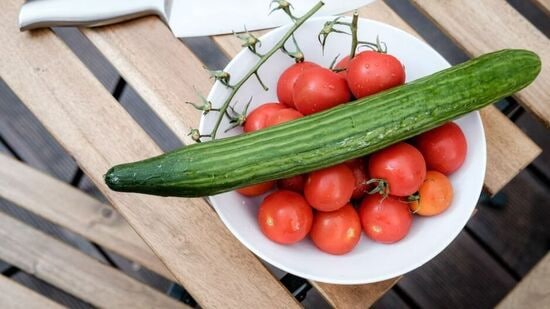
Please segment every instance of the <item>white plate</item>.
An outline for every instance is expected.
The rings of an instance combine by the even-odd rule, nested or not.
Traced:
[[[451,176],[455,197],[449,209],[441,215],[431,218],[415,217],[409,234],[400,242],[390,245],[375,243],[363,235],[358,245],[351,253],[341,256],[326,254],[317,249],[309,239],[291,246],[279,245],[266,238],[259,229],[256,219],[258,206],[263,198],[245,198],[237,193],[230,192],[210,197],[212,204],[228,228],[244,245],[261,258],[278,268],[302,277],[323,282],[342,284],[358,284],[375,282],[399,276],[420,266],[434,257],[452,242],[465,225],[473,211],[481,191],[485,173],[486,157],[486,147],[483,126],[478,112],[473,112],[456,121],[465,133],[468,143],[468,150],[465,164]],[[449,63],[430,46],[409,34],[386,24],[370,20],[359,19],[359,40],[375,41],[377,34],[387,44],[389,53],[397,57],[404,64],[408,82],[448,67]],[[324,22],[335,17],[318,17],[308,20],[296,33],[296,37],[307,60],[326,66],[339,54],[344,55],[349,52],[350,36],[333,33],[328,39],[324,55],[316,37]],[[241,107],[253,96],[253,100],[249,110],[266,102],[277,101],[275,89],[278,77],[294,61],[279,51],[261,67],[260,75],[270,91],[263,91],[255,77],[249,79],[235,97]],[[243,49],[225,68],[231,75],[232,80],[236,81],[256,63],[258,57]],[[289,25],[276,29],[261,37],[262,45],[260,52],[268,50],[289,29]],[[228,93],[227,89],[217,81],[207,98],[216,106],[221,105]],[[200,132],[210,132],[217,114],[211,113],[201,119]],[[242,132],[239,128],[223,134],[229,123],[225,120],[221,126],[219,137],[235,135]]]

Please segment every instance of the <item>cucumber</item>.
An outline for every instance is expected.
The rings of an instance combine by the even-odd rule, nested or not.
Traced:
[[[371,153],[392,144],[409,138],[510,95],[530,84],[538,74],[541,68],[540,58],[534,53],[524,50],[503,50],[479,57],[396,88],[281,125],[234,137],[194,144],[147,160],[112,167],[105,175],[105,182],[112,190],[143,193],[166,196],[199,197],[217,194],[255,183],[292,176],[329,166]]]

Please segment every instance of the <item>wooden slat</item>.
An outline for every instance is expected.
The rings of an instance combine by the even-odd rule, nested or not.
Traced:
[[[546,15],[550,15],[550,0],[532,0],[537,6],[543,10]]]
[[[24,164],[5,155],[0,154],[0,196],[50,221],[68,229],[124,257],[140,264],[172,280],[172,275],[143,241],[119,214],[109,206],[100,202],[79,190],[61,181],[40,172]]]
[[[0,249],[0,258],[13,265],[25,271],[90,303],[100,307],[123,308],[127,307],[138,308],[184,308],[183,304],[147,286],[61,242],[0,212],[0,238],[2,245]]]
[[[0,275],[0,308],[20,309],[37,308],[51,309],[64,308],[64,307],[37,293],[9,279],[4,276]]]
[[[312,282],[313,286],[318,289],[325,299],[335,308],[368,308],[391,288],[401,278],[398,277],[375,283],[362,285],[341,285],[329,284],[318,282]]]
[[[512,291],[507,295],[497,307],[498,309],[527,308],[550,308],[550,253],[547,253],[546,255]]]
[[[548,127],[550,126],[550,78],[550,40],[505,1],[499,0],[472,1],[466,0],[434,1],[430,0],[413,0],[416,6],[432,19],[443,31],[470,55],[474,56],[504,48],[520,48],[532,50],[541,57],[542,65],[542,71],[535,81],[528,87],[514,95],[520,103],[535,115]]]
[[[93,29],[80,29],[116,68],[121,76],[132,86],[145,101],[185,144],[194,143],[188,135],[190,127],[197,129],[201,113],[184,101],[197,101],[196,92],[207,93],[211,83],[208,75],[200,62],[185,45],[175,38],[165,25],[157,17],[149,17],[123,24]]]
[[[484,183],[486,190],[493,194],[497,193],[517,175],[522,170],[538,156],[543,151],[533,141],[510,120],[504,115],[494,106],[488,106],[480,111],[484,126],[487,144],[487,154],[486,175]]]
[[[5,2],[0,14],[0,29],[4,41],[0,48],[0,74],[6,83],[71,154],[97,186],[143,238],[176,277],[203,307],[251,307],[261,303],[264,307],[297,307],[298,303],[249,251],[236,240],[223,225],[213,210],[201,199],[165,198],[112,192],[104,185],[103,175],[110,166],[124,162],[133,161],[160,154],[160,150],[75,56],[51,31],[45,30],[20,33],[15,22],[22,0],[10,0]],[[140,56],[147,44],[147,38],[159,36],[160,40],[151,52],[161,58],[164,50],[172,50],[172,45],[177,46],[172,52],[171,57],[161,61],[186,58],[185,53],[179,53],[183,45],[174,39],[164,26],[159,27],[157,19],[149,18],[135,22],[104,29],[104,31],[120,34],[120,47]],[[171,77],[177,79],[194,72],[189,71],[179,76],[156,76],[159,89],[144,87],[144,92],[154,90],[168,93],[175,99],[174,89],[162,87]],[[145,61],[136,66],[146,76],[149,66],[141,66]],[[182,106],[183,97],[179,96],[177,103]]]
[[[541,153],[541,149],[526,135],[497,109],[490,105],[481,112],[481,116],[484,124],[487,141],[487,169],[484,183],[486,190],[492,194],[497,192],[512,179],[526,166],[530,163]],[[386,4],[382,1],[377,1],[369,5],[360,9],[359,12],[361,17],[372,19],[390,24],[408,32],[420,38],[419,34],[413,29]],[[229,57],[233,57],[241,48],[238,41],[231,35],[218,36],[214,38],[215,41]]]

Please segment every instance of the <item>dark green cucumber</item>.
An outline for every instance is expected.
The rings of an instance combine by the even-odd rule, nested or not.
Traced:
[[[147,160],[115,166],[105,174],[105,181],[110,188],[117,191],[135,192],[167,196],[195,197],[212,195],[255,183],[297,175],[365,155],[428,130],[460,116],[488,105],[523,88],[532,82],[540,71],[541,65],[539,57],[533,52],[522,50],[503,50],[479,57],[399,87],[278,126],[239,136],[191,145]]]

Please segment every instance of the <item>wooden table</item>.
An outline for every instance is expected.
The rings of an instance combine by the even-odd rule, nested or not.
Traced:
[[[0,14],[3,43],[0,47],[0,74],[4,81],[68,151],[109,200],[160,258],[170,272],[195,298],[204,307],[251,307],[260,304],[264,307],[300,307],[298,303],[252,254],[231,235],[214,212],[203,199],[167,198],[112,192],[103,183],[102,175],[111,165],[141,159],[159,154],[161,150],[62,41],[50,29],[20,33],[16,26],[17,12],[23,0],[8,0]],[[199,113],[182,102],[195,98],[194,86],[202,93],[207,93],[211,83],[198,58],[154,16],[118,25],[82,31],[171,130],[186,144],[192,142],[187,135],[189,127],[198,127]],[[438,26],[471,56],[502,48],[526,48],[536,51],[542,57],[543,71],[535,83],[515,96],[517,101],[548,125],[550,121],[550,66],[550,52],[548,39],[505,2],[500,0],[475,1],[461,0],[443,1],[413,0],[414,4],[436,22]],[[487,107],[482,113],[488,144],[488,161],[485,188],[494,194],[540,153],[540,149],[495,107]],[[314,282],[312,283],[334,307],[368,306],[396,282],[398,278],[374,284],[354,286],[340,286]],[[360,9],[361,16],[379,20],[395,25],[414,34],[413,30],[384,2],[379,1]],[[229,57],[233,56],[241,48],[227,35],[212,38]],[[538,0],[543,7],[548,4],[546,0]]]

